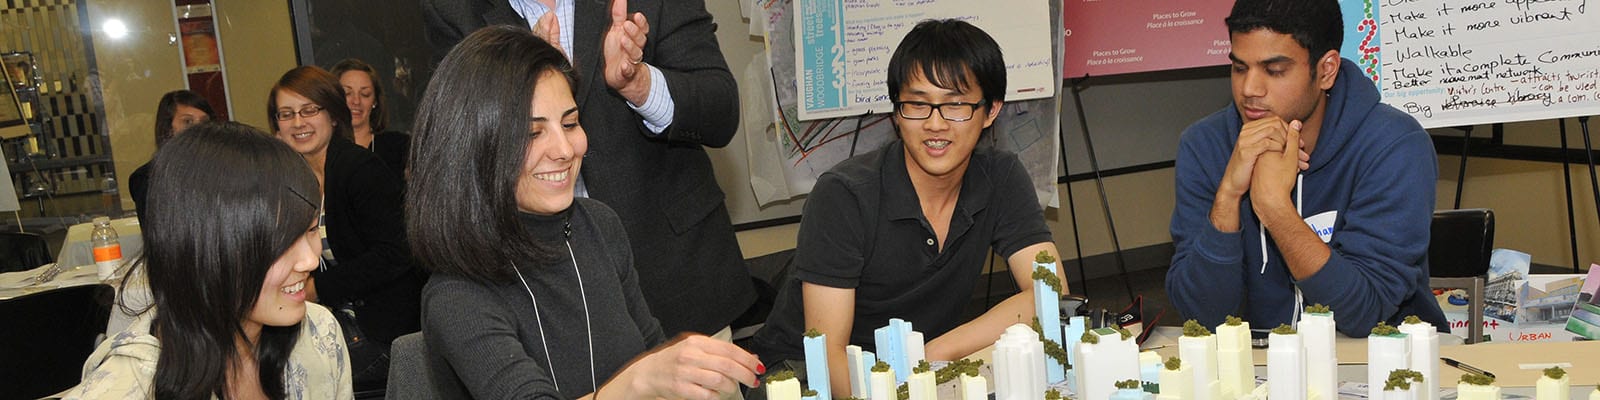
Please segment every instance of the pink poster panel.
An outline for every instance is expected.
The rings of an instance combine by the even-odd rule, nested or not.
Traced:
[[[1233,0],[1065,0],[1063,9],[1065,34],[1064,77],[1072,78],[1177,69],[1228,64],[1229,38],[1224,21],[1233,4]]]

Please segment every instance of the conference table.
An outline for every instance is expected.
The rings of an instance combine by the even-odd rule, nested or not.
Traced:
[[[1551,365],[1565,364],[1564,368],[1571,378],[1572,400],[1588,399],[1589,394],[1600,381],[1600,342],[1532,342],[1504,343],[1490,342],[1468,345],[1458,336],[1441,334],[1440,355],[1496,374],[1496,384],[1502,387],[1507,399],[1533,398],[1534,386],[1543,369]],[[1340,336],[1336,340],[1336,356],[1338,360],[1342,399],[1365,399],[1367,340]],[[1141,347],[1142,351],[1154,351],[1164,359],[1178,355],[1177,342],[1183,331],[1179,327],[1163,326],[1156,329]],[[1439,373],[1438,386],[1443,390],[1441,399],[1453,399],[1458,378],[1464,371],[1445,365],[1441,362],[1436,369]],[[1257,377],[1262,380],[1267,376],[1265,348],[1253,351]],[[969,358],[982,359],[986,365],[991,364],[992,346],[973,353]],[[992,392],[994,379],[991,368],[983,368]]]
[[[92,223],[75,224],[69,228],[56,263],[46,264],[29,270],[5,273],[0,273],[0,301],[40,292],[61,288],[98,284],[108,284],[119,290],[117,300],[127,302],[129,306],[136,310],[151,302],[148,286],[138,277],[127,285],[122,285],[120,272],[109,280],[99,280],[98,270],[93,261],[90,234],[94,228]],[[124,262],[132,264],[142,249],[143,242],[137,219],[131,217],[111,221],[113,226],[118,231],[119,242],[123,248]],[[130,325],[134,317],[117,305],[113,305],[106,329],[107,335],[120,332]],[[55,278],[46,282],[36,282],[35,278],[58,265],[62,268]]]

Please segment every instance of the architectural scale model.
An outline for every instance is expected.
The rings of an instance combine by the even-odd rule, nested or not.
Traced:
[[[1193,385],[1192,399],[1201,400],[1223,400],[1217,366],[1217,337],[1211,331],[1194,320],[1184,322],[1183,335],[1179,339],[1179,357],[1184,360],[1189,360],[1186,366],[1193,371],[1194,375],[1190,384]]]
[[[1390,400],[1421,400],[1424,392],[1438,392],[1431,387],[1433,383],[1425,381],[1421,373],[1407,369],[1398,369],[1390,372],[1382,384],[1382,397],[1373,399]]]
[[[871,390],[868,400],[898,400],[895,373],[890,365],[880,359],[871,369],[869,378]]]
[[[870,370],[877,362],[875,355],[871,352],[864,351],[857,345],[847,345],[846,350],[848,377],[851,387],[851,397],[864,398],[868,397],[871,389]]]
[[[1218,376],[1223,396],[1227,399],[1235,399],[1246,395],[1254,391],[1255,385],[1254,353],[1251,344],[1250,324],[1234,316],[1228,316],[1223,324],[1216,328],[1217,344]]]
[[[1033,273],[1033,294],[1035,315],[1043,333],[1043,338],[1064,348],[1069,347],[1064,344],[1060,318],[1060,301],[1063,290],[1060,279],[1056,274],[1056,259],[1043,250],[1036,255]],[[1058,383],[1064,380],[1065,366],[1052,360],[1046,360],[1046,378],[1049,383]]]
[[[1274,400],[1306,400],[1309,392],[1307,386],[1306,361],[1302,338],[1291,326],[1283,324],[1272,330],[1268,338],[1269,344],[1267,352],[1267,384],[1269,397]]]
[[[1337,359],[1335,349],[1336,332],[1333,312],[1326,305],[1315,304],[1306,308],[1297,327],[1305,348],[1307,385],[1313,398],[1328,400],[1336,400],[1339,383],[1337,377]]]
[[[921,333],[914,331],[912,324],[898,318],[890,319],[888,325],[874,330],[877,359],[888,364],[891,369],[895,371],[895,384],[903,383],[908,379],[911,368],[924,359],[924,341]]]
[[[1473,374],[1464,374],[1461,378],[1457,386],[1457,400],[1501,400],[1501,388],[1494,383],[1494,378],[1483,375]]]
[[[1368,337],[1368,363],[1367,374],[1369,383],[1378,383],[1385,382],[1392,371],[1410,369],[1411,353],[1409,337],[1398,329],[1380,321]],[[1368,384],[1368,399],[1379,399],[1383,394],[1383,385],[1377,384]]]
[[[805,365],[808,379],[807,387],[816,392],[819,399],[831,400],[831,385],[827,355],[827,336],[811,328],[804,333],[803,346],[805,358]]]
[[[1440,341],[1439,334],[1434,326],[1424,322],[1415,316],[1408,316],[1398,329],[1408,337],[1411,356],[1408,369],[1419,373],[1426,390],[1419,390],[1419,400],[1438,400],[1438,379],[1439,351]]]
[[[1038,336],[1028,325],[1016,324],[1007,328],[995,344],[993,352],[996,400],[1035,400],[1043,398],[1047,384],[1045,370],[1046,358],[1043,345]],[[1111,387],[1108,383],[1107,397]]]
[[[1188,400],[1193,398],[1193,392],[1194,388],[1193,381],[1194,374],[1192,368],[1177,357],[1166,360],[1160,373],[1160,393],[1157,397],[1158,400]]]
[[[913,368],[906,382],[909,400],[936,400],[937,386],[934,373],[930,365],[926,360],[920,361],[917,366]]]
[[[1543,374],[1536,383],[1536,400],[1570,400],[1570,378],[1564,370],[1560,366],[1555,366],[1544,370]]]
[[[1073,369],[1076,382],[1076,398],[1087,399],[1107,399],[1115,389],[1115,382],[1139,379],[1140,373],[1138,362],[1138,346],[1131,332],[1106,328],[1098,328],[1084,333],[1076,347],[1077,361],[1083,367]]]

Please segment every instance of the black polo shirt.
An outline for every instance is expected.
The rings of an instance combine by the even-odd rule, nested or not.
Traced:
[[[881,149],[845,160],[820,177],[807,200],[798,236],[795,258],[796,278],[785,283],[763,330],[757,334],[758,351],[764,360],[796,359],[803,358],[802,339],[804,320],[801,282],[856,290],[855,312],[850,343],[868,350],[874,349],[873,330],[887,325],[891,317],[908,321],[930,341],[964,322],[959,316],[971,296],[990,250],[1007,258],[1024,247],[1052,240],[1028,174],[1014,154],[986,149],[975,150],[965,174],[942,252],[934,232],[924,216],[909,177],[902,142],[896,139]]]

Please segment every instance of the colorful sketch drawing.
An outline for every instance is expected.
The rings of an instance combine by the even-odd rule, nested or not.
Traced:
[[[798,113],[799,89],[794,72],[796,65],[794,46],[793,0],[763,0],[759,3],[765,16],[768,60],[774,85],[773,113],[777,126],[779,154],[784,157],[785,176],[792,193],[809,193],[816,178],[839,162],[852,156],[879,148],[893,138],[893,129],[886,114],[801,121]]]
[[[1352,60],[1377,85],[1381,85],[1381,57],[1382,37],[1379,33],[1379,27],[1376,17],[1379,11],[1377,0],[1341,0],[1341,11],[1343,15],[1345,28],[1344,42],[1340,50],[1341,57]]]
[[[1591,265],[1576,303],[1565,326],[1567,331],[1592,340],[1600,339],[1600,265]]]
[[[777,139],[772,141],[778,148],[776,154],[782,157],[785,178],[790,193],[796,195],[810,192],[818,176],[849,157],[879,149],[897,137],[889,114],[881,113],[803,121],[799,117],[800,90],[795,74],[796,64],[794,46],[793,0],[754,0],[762,11],[760,22],[765,24],[768,64],[773,84],[771,104]],[[1004,111],[990,131],[995,147],[1015,153],[1028,168],[1041,204],[1052,204],[1056,196],[1055,183],[1059,157],[1057,112],[1058,104],[1054,98],[1006,102]]]

